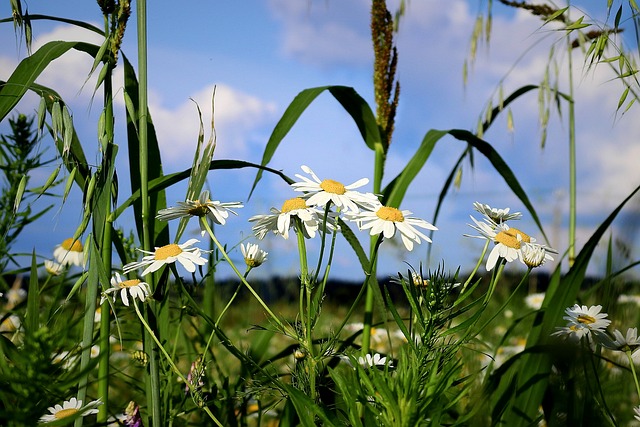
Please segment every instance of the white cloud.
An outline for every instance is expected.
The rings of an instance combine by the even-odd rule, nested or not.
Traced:
[[[149,108],[154,122],[164,163],[172,168],[185,168],[190,166],[196,149],[200,123],[197,111],[196,102],[202,113],[202,119],[205,131],[205,142],[209,138],[211,131],[212,98],[214,86],[210,85],[192,94],[176,107],[169,107],[163,104],[160,94],[150,98]],[[218,159],[223,158],[244,160],[253,156],[251,144],[255,134],[275,112],[275,105],[233,88],[226,85],[216,85],[214,105],[215,111],[214,119],[217,145],[214,157]]]

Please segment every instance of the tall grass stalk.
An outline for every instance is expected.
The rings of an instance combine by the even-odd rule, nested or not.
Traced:
[[[139,141],[140,187],[142,210],[142,245],[144,250],[151,250],[153,244],[150,224],[154,217],[150,214],[148,184],[148,88],[147,47],[147,15],[146,0],[138,0],[137,5],[137,30],[139,97],[138,137]],[[149,378],[147,382],[147,398],[150,409],[151,426],[162,426],[160,384],[160,368],[157,353],[156,343],[152,340],[153,336],[147,329],[144,341],[145,350],[149,357]],[[154,275],[150,274],[145,279],[155,291],[155,284]],[[147,323],[151,317],[156,315],[151,308],[147,307],[145,312]]]

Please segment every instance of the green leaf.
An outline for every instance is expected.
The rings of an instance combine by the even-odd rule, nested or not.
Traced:
[[[366,102],[353,88],[344,86],[325,86],[306,89],[298,94],[287,108],[273,130],[263,153],[261,165],[266,166],[272,158],[281,142],[309,105],[322,93],[328,90],[351,116],[356,124],[365,142],[370,149],[374,150],[377,145],[381,145],[381,135],[372,110]],[[262,170],[258,170],[249,195],[249,199],[262,176]]]
[[[474,147],[490,161],[496,171],[501,175],[505,182],[524,205],[530,214],[543,235],[547,242],[548,239],[533,205],[529,200],[527,195],[519,183],[515,175],[498,153],[490,144],[477,137],[469,131],[455,129],[447,132],[457,139],[465,141]]]
[[[139,115],[137,108],[139,102],[138,93],[138,81],[133,67],[125,55],[123,55],[125,82],[125,92],[136,111],[130,111],[127,107],[127,134],[129,157],[129,164],[132,193],[138,193],[138,197],[134,201],[134,217],[139,238],[142,239],[143,224],[142,211],[142,205],[139,199],[140,183],[139,150],[140,150],[136,119]],[[164,176],[159,147],[150,112],[147,117],[147,132],[148,178],[150,183]],[[157,220],[154,215],[147,219],[154,246],[162,246],[170,243],[169,231],[167,222]],[[149,212],[154,213],[166,207],[166,196],[163,187],[152,193],[149,187]]]
[[[39,328],[39,318],[40,314],[39,300],[40,294],[38,277],[36,255],[34,250],[32,256],[28,291],[27,296],[26,330],[27,336],[32,336]]]
[[[30,88],[37,78],[48,66],[53,61],[71,49],[76,47],[81,44],[86,45],[89,44],[78,42],[52,41],[45,44],[34,53],[20,62],[9,78],[6,83],[0,86],[0,122],[5,118]]]
[[[423,139],[422,143],[418,149],[402,171],[383,191],[383,204],[393,207],[399,207],[409,186],[426,162],[434,148],[437,141],[441,139],[449,131],[429,130]]]

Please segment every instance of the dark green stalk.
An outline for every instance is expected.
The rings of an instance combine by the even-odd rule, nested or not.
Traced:
[[[569,93],[570,101],[568,106],[569,110],[568,118],[569,132],[569,175],[570,180],[569,197],[569,243],[568,254],[569,268],[573,265],[575,258],[575,245],[577,197],[576,154],[575,116],[574,97],[573,69],[572,62],[572,45],[567,32],[568,73]]]
[[[140,169],[140,184],[142,215],[142,224],[143,234],[141,243],[145,250],[151,250],[153,244],[150,228],[150,221],[154,221],[154,217],[150,215],[148,184],[148,131],[147,124],[148,120],[147,65],[147,29],[146,0],[138,0],[137,5],[137,33],[138,50],[139,106],[138,129]],[[145,350],[149,357],[149,377],[147,395],[151,422],[151,426],[163,426],[160,404],[161,400],[160,393],[160,387],[159,364],[155,344],[152,340],[155,336],[147,328],[144,342]],[[155,282],[152,274],[145,278],[155,291]],[[147,309],[145,313],[147,322],[150,316],[154,316],[153,310]]]

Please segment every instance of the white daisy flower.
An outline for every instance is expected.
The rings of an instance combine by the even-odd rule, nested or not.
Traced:
[[[21,326],[21,321],[19,316],[12,314],[4,318],[0,315],[0,332],[17,332]]]
[[[602,306],[598,305],[589,307],[576,304],[572,307],[568,307],[565,311],[567,315],[562,318],[568,321],[567,327],[557,327],[558,331],[552,334],[555,336],[567,336],[573,340],[578,340],[586,336],[594,335],[597,337],[604,334],[611,321],[607,319],[608,313],[601,313]]]
[[[298,218],[302,225],[302,230],[305,238],[313,238],[322,222],[322,220],[317,210],[313,207],[309,207],[304,199],[297,197],[284,201],[281,211],[271,207],[271,215],[257,215],[250,218],[249,222],[256,222],[252,229],[258,239],[263,239],[269,231],[281,235],[287,240],[289,236],[289,230],[295,223],[292,219]]]
[[[187,200],[184,202],[177,202],[178,206],[161,209],[156,216],[157,219],[167,221],[179,218],[192,216],[201,217],[207,216],[210,220],[219,225],[224,225],[230,213],[237,215],[237,213],[231,209],[240,208],[244,206],[241,202],[228,202],[212,201],[209,197],[209,191],[205,189],[197,200]],[[204,235],[206,233],[201,224],[201,234]]]
[[[4,296],[7,300],[7,309],[9,310],[16,306],[25,300],[27,296],[27,291],[22,288],[22,281],[16,278],[12,286],[6,293]]]
[[[539,310],[541,307],[544,300],[546,294],[544,292],[540,293],[536,293],[530,294],[526,296],[524,301],[525,301],[526,306],[534,310]]]
[[[83,246],[81,242],[72,238],[68,238],[54,248],[53,255],[57,262],[65,266],[74,265],[82,267],[84,264]]]
[[[640,406],[637,406],[633,408],[634,412],[634,418],[638,421],[640,421]]]
[[[603,346],[612,350],[622,351],[623,352],[630,351],[634,354],[640,347],[640,340],[638,337],[637,328],[628,328],[625,335],[624,335],[617,329],[613,331],[613,339],[603,334],[599,341]]]
[[[636,305],[640,308],[640,295],[629,295],[623,294],[619,296],[617,300],[618,303],[631,303]]]
[[[354,212],[359,212],[359,206],[374,204],[379,202],[377,197],[371,193],[362,193],[354,190],[363,186],[369,182],[368,178],[363,178],[351,184],[346,186],[340,182],[330,179],[320,180],[314,172],[308,166],[304,165],[300,167],[304,172],[310,175],[312,179],[298,174],[294,175],[303,181],[290,184],[295,191],[299,191],[307,193],[302,197],[306,199],[309,206],[315,206],[324,207],[327,203],[331,202],[339,208]]]
[[[530,268],[534,268],[538,267],[542,265],[547,261],[554,261],[553,257],[550,256],[548,252],[555,252],[554,250],[543,245],[534,243],[521,242],[521,260],[526,266]]]
[[[249,243],[248,242],[246,246],[241,243],[241,251],[244,258],[245,262],[248,267],[253,268],[257,267],[261,265],[266,261],[268,253],[265,251],[260,249],[258,245]]]
[[[69,401],[65,401],[62,405],[58,404],[48,408],[50,413],[42,416],[39,421],[41,423],[47,423],[57,421],[66,418],[74,419],[76,418],[98,413],[97,407],[103,403],[99,400],[95,400],[83,406],[82,401],[72,397]]]
[[[496,225],[503,223],[509,220],[515,220],[519,219],[523,216],[520,212],[510,213],[510,208],[506,208],[502,209],[494,208],[486,204],[483,204],[478,202],[474,202],[474,209],[480,213],[484,216],[486,221],[490,222],[491,224]]]
[[[486,270],[491,271],[497,263],[499,258],[504,258],[507,262],[511,262],[517,259],[522,259],[522,254],[521,249],[522,243],[531,243],[536,241],[523,232],[515,228],[510,227],[504,223],[498,224],[494,227],[484,222],[479,221],[471,217],[475,224],[470,226],[479,232],[482,236],[476,236],[466,235],[464,236],[491,240],[496,244],[488,256],[486,266]]]
[[[438,230],[435,226],[423,220],[410,216],[413,212],[406,210],[402,210],[392,207],[384,206],[379,203],[362,210],[357,213],[349,213],[346,217],[350,220],[356,222],[361,230],[369,229],[372,236],[381,234],[387,239],[391,238],[395,235],[396,231],[400,231],[402,242],[408,251],[413,250],[414,242],[420,244],[422,239],[427,242],[431,242],[430,238],[415,228],[416,226],[430,230]]]
[[[45,269],[50,275],[54,276],[58,276],[63,273],[66,267],[63,265],[51,260],[44,260],[44,265]]]
[[[365,368],[368,368],[376,366],[384,366],[388,363],[386,357],[382,357],[379,353],[375,353],[373,356],[370,354],[366,354],[365,357],[360,356],[358,359],[358,363]],[[392,367],[390,362],[388,367]]]
[[[129,263],[122,268],[125,274],[133,270],[148,266],[142,273],[142,276],[155,272],[165,265],[179,261],[188,272],[193,273],[196,269],[195,265],[204,265],[208,260],[201,256],[202,251],[196,247],[191,247],[194,243],[199,242],[197,239],[191,239],[182,244],[171,244],[160,247],[156,247],[155,251],[151,252],[138,249],[139,251],[150,255],[143,257],[142,261]]]
[[[101,297],[100,306],[108,296],[110,294],[120,292],[120,298],[125,306],[129,306],[129,296],[135,300],[136,298],[143,302],[150,296],[150,289],[149,284],[138,279],[132,279],[128,280],[122,278],[117,271],[111,279],[111,288],[104,290]]]

